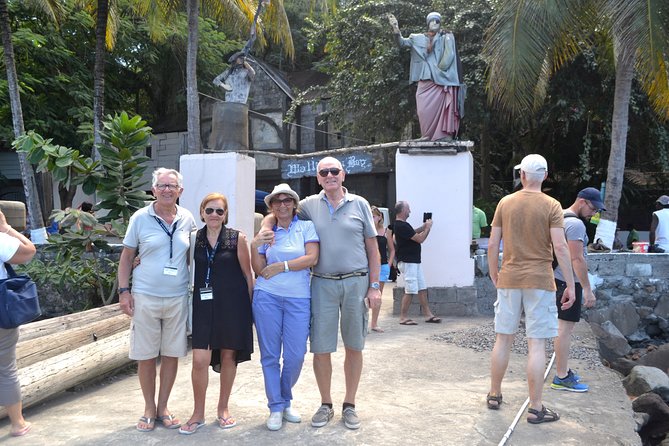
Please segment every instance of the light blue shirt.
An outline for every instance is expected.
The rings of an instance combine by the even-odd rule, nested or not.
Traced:
[[[265,256],[268,265],[272,263],[288,261],[306,255],[306,243],[320,242],[312,221],[300,220],[295,216],[287,229],[280,226],[273,226],[275,240],[273,245],[266,244],[258,248],[258,253]],[[310,270],[306,268],[298,271],[291,271],[278,274],[270,279],[265,279],[260,275],[257,280],[255,288],[277,296],[296,298],[310,298]]]

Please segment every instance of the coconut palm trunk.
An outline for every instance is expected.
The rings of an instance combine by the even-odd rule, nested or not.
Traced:
[[[96,39],[96,45],[94,67],[94,101],[93,105],[94,113],[94,136],[93,159],[99,159],[98,147],[102,141],[100,133],[104,116],[104,97],[106,36],[109,11],[109,0],[97,0],[96,25],[95,31]]]
[[[186,77],[187,89],[186,93],[187,99],[187,109],[188,153],[192,154],[201,152],[200,122],[200,115],[199,100],[197,82],[197,59],[199,30],[198,26],[199,8],[198,0],[187,0],[188,33],[186,71]]]
[[[25,132],[20,97],[11,33],[7,4],[7,0],[0,0],[0,29],[2,36],[3,47],[11,109],[14,134],[17,138]],[[24,153],[18,153],[20,168],[32,237],[34,243],[44,243],[46,239],[46,231],[39,201],[39,196],[34,172]]]

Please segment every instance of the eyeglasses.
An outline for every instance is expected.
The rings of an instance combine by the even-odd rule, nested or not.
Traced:
[[[338,176],[341,171],[341,169],[337,168],[325,168],[327,169],[322,169],[318,172],[321,177],[327,177],[329,173],[333,175],[334,176]]]
[[[593,204],[588,200],[585,201],[589,208],[594,212],[598,212],[600,210],[597,207],[593,206]]]
[[[226,210],[219,208],[213,209],[215,208],[207,208],[206,207],[205,212],[208,216],[214,212],[219,216],[223,216],[225,214]]]
[[[164,190],[168,189],[174,191],[178,189],[180,187],[176,184],[157,184],[155,187],[159,190]]]
[[[289,198],[279,199],[275,199],[271,200],[271,204],[274,205],[281,205],[288,206],[294,202],[293,198],[291,198],[287,197]]]

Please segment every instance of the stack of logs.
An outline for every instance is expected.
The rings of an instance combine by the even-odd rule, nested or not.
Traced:
[[[121,312],[119,303],[78,313],[35,322],[21,326],[16,355],[22,394],[23,407],[30,407],[56,394],[124,367],[131,362],[128,358],[128,333],[131,319]],[[7,415],[5,408],[0,408],[0,420]]]

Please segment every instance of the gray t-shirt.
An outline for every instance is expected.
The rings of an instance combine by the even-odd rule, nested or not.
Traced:
[[[189,251],[190,233],[196,226],[193,216],[187,209],[177,206],[177,214],[173,223],[169,225],[161,219],[164,226],[171,232],[176,223],[176,228],[173,235],[172,248],[172,257],[170,261],[170,238],[158,222],[153,203],[135,212],[131,217],[123,243],[128,248],[137,249],[141,262],[132,272],[132,292],[159,297],[177,297],[184,296],[187,292],[189,280],[189,273],[187,265],[187,259]],[[164,273],[165,267],[176,268],[176,275],[169,275]]]
[[[565,216],[564,221],[565,229],[565,233],[567,241],[574,241],[578,240],[583,242],[583,249],[584,257],[587,256],[587,252],[588,238],[584,222],[578,218]],[[555,278],[564,282],[564,276],[559,266],[554,271]],[[580,283],[578,278],[574,271],[574,278],[575,282]]]
[[[320,250],[318,263],[314,266],[314,272],[324,274],[342,274],[362,270],[368,270],[369,266],[365,245],[365,238],[373,238],[376,244],[376,232],[370,207],[367,201],[362,197],[349,193],[344,189],[345,195],[344,200],[333,210],[328,202],[323,191],[302,200],[299,206],[299,217],[313,222],[320,240]]]

